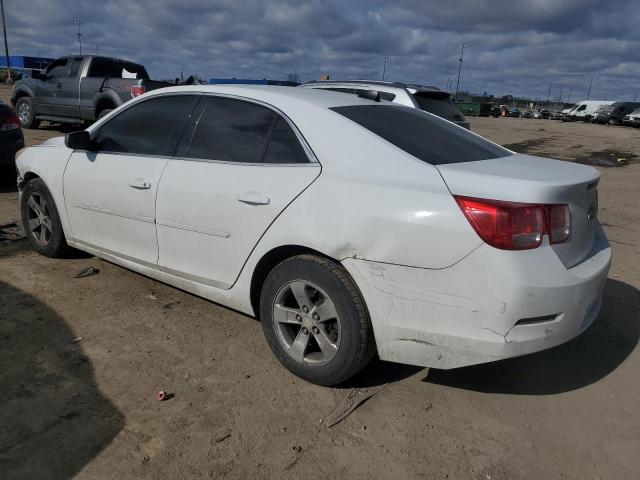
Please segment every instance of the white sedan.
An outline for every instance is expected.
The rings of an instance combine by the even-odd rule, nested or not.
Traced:
[[[596,216],[599,173],[592,167],[516,154],[427,112],[344,94],[301,88],[241,86],[189,86],[157,90],[132,100],[88,128],[22,151],[17,161],[23,224],[34,249],[47,256],[60,257],[72,246],[135,271],[259,318],[269,345],[282,364],[301,378],[323,385],[342,383],[363,368],[376,353],[383,360],[447,369],[517,356],[560,345],[584,331],[596,319],[611,259],[611,249]]]

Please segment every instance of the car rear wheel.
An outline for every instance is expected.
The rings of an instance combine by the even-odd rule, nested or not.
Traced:
[[[29,181],[24,188],[21,198],[21,213],[23,226],[26,236],[36,251],[45,256],[57,258],[67,255],[71,249],[66,242],[58,212],[50,192],[43,181],[39,177]]]
[[[39,127],[40,121],[35,118],[35,112],[33,104],[33,100],[29,97],[23,97],[18,99],[16,103],[16,112],[21,124],[23,128],[30,129],[36,129]]]
[[[260,299],[260,317],[264,334],[273,352],[280,362],[294,374],[310,382],[321,385],[336,385],[344,382],[361,370],[375,355],[375,344],[371,324],[365,304],[354,282],[341,266],[329,260],[311,255],[299,255],[283,261],[270,272],[262,288]]]

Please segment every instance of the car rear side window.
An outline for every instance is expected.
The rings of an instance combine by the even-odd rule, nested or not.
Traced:
[[[412,95],[421,109],[451,121],[461,121],[465,118],[455,105],[448,97],[444,98],[436,98],[426,95],[422,95],[419,93]]]
[[[278,117],[270,138],[263,160],[266,163],[309,163],[309,160],[295,133],[286,121],[282,118]]]
[[[153,98],[139,102],[124,111],[109,121],[101,127],[96,138],[97,149],[102,152],[130,153],[154,156],[167,156],[172,154],[177,138],[180,134],[184,125],[199,99],[199,95],[172,95]]]
[[[512,155],[509,151],[446,121],[417,109],[393,105],[355,105],[331,108],[336,112],[351,120],[399,148],[425,162],[434,165],[475,161]]]
[[[199,120],[187,153],[188,157],[232,162],[249,163],[258,163],[262,162],[272,125],[275,120],[275,112],[265,107],[245,101],[225,98],[210,98]]]

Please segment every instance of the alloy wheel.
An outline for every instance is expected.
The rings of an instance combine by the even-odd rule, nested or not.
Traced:
[[[294,280],[281,287],[276,295],[273,307],[273,322],[278,340],[287,353],[296,361],[305,365],[318,366],[329,363],[336,355],[340,346],[341,336],[341,330],[340,319],[333,302],[325,292],[313,283],[303,280]]]
[[[28,104],[24,102],[19,105],[17,110],[18,118],[20,119],[21,123],[25,124],[28,123],[31,118],[31,112]]]
[[[47,204],[43,196],[34,192],[29,198],[27,202],[27,214],[28,230],[38,245],[45,246],[49,244],[53,231],[53,225],[51,215]]]

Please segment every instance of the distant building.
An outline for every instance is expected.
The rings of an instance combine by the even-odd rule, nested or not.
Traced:
[[[282,80],[256,79],[243,79],[233,78],[231,79],[209,79],[209,84],[239,84],[262,85],[268,85],[291,86],[296,86],[300,83],[290,81]]]
[[[14,69],[21,70],[43,69],[50,63],[55,59],[43,57],[19,56],[9,56],[10,66]],[[0,58],[0,67],[7,67],[6,63],[6,58],[3,54]]]

